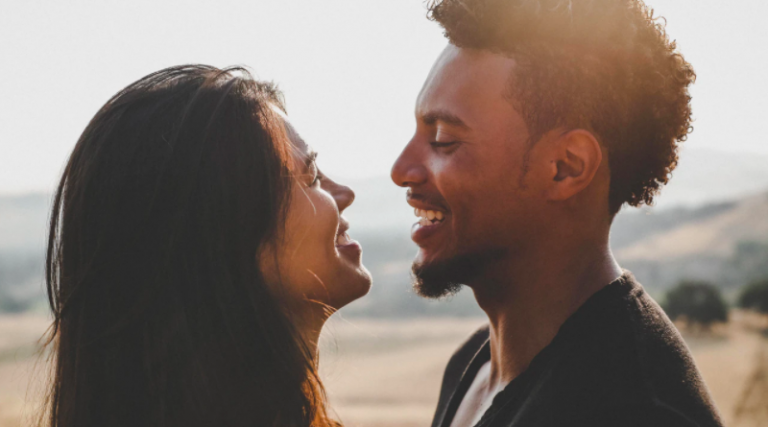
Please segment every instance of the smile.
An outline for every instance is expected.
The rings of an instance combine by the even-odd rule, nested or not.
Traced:
[[[342,232],[338,234],[337,233],[335,242],[336,246],[344,246],[349,244],[353,242],[353,241],[346,232]]]
[[[361,262],[362,248],[358,242],[350,238],[348,234],[349,224],[346,220],[342,218],[335,239],[335,246],[340,255],[351,260],[358,265]]]
[[[415,216],[420,217],[419,224],[421,226],[427,226],[437,224],[443,222],[445,218],[444,212],[437,210],[426,210],[415,208],[414,211]]]
[[[420,219],[413,227],[411,231],[411,239],[419,246],[423,246],[431,237],[440,232],[449,213],[440,210],[428,209],[422,209],[416,208],[413,213]]]

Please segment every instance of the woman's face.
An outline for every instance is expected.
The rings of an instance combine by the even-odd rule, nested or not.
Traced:
[[[349,224],[341,215],[345,209],[351,205],[355,196],[350,188],[336,183],[321,173],[315,163],[315,154],[292,127],[284,115],[280,113],[284,121],[287,134],[293,146],[293,188],[285,224],[285,233],[278,241],[273,250],[268,250],[261,254],[260,264],[267,280],[272,284],[281,286],[290,303],[302,305],[308,303],[321,308],[325,306],[338,309],[367,293],[371,285],[371,276],[362,264],[362,247],[347,235]]]

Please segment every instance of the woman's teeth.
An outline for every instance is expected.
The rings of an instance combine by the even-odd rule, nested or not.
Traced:
[[[420,218],[419,223],[422,226],[426,226],[431,225],[442,222],[445,217],[444,213],[440,211],[428,210],[424,210],[416,208],[414,211],[415,215]]]
[[[353,241],[351,239],[346,232],[345,233],[337,234],[336,239],[336,245],[339,246],[344,246],[349,244]]]

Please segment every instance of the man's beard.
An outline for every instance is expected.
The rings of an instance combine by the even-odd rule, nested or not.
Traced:
[[[449,259],[426,263],[413,263],[412,270],[414,282],[413,287],[416,293],[424,298],[437,299],[454,295],[460,291],[464,284],[468,283],[479,277],[490,261],[497,258],[499,254],[494,251],[487,252],[459,255]]]

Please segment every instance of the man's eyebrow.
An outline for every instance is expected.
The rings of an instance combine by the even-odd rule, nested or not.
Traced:
[[[448,124],[466,129],[470,129],[470,127],[462,120],[457,116],[449,112],[442,110],[435,111],[431,111],[423,115],[421,119],[424,123],[431,126],[438,122],[442,122]]]

